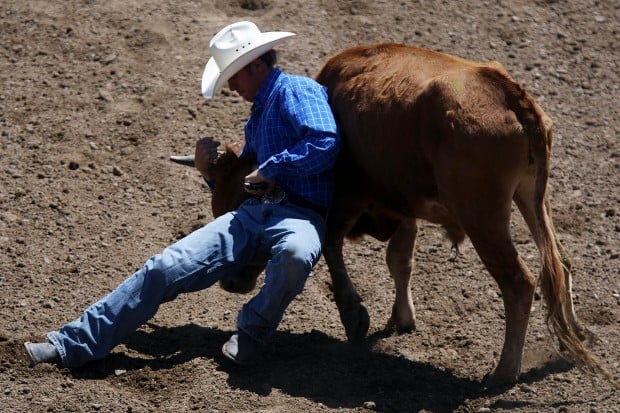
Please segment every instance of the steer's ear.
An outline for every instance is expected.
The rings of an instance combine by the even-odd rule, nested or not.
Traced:
[[[227,150],[229,150],[233,152],[238,158],[242,152],[243,146],[242,144],[238,142],[233,142],[235,143],[230,144],[227,146]]]

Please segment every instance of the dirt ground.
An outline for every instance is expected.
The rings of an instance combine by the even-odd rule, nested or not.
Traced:
[[[557,356],[557,342],[545,327],[540,299],[534,305],[526,344],[522,378],[514,387],[485,392],[479,383],[497,360],[503,339],[503,306],[497,287],[466,240],[456,261],[439,229],[429,224],[422,224],[412,287],[420,329],[403,335],[382,331],[390,312],[394,288],[384,263],[385,245],[370,239],[346,245],[346,260],[371,316],[371,333],[365,346],[353,347],[347,343],[330,290],[330,280],[322,259],[303,293],[290,307],[262,364],[246,368],[232,367],[219,350],[235,329],[235,315],[248,296],[229,295],[216,287],[163,304],[156,316],[104,359],[74,371],[50,365],[28,366],[22,344],[24,340],[42,340],[45,333],[75,318],[87,305],[104,295],[168,244],[210,220],[210,196],[196,171],[168,162],[168,155],[192,153],[196,138],[211,135],[226,143],[241,140],[250,105],[226,90],[211,102],[201,99],[200,80],[211,35],[226,24],[243,19],[254,20],[262,30],[289,30],[298,34],[279,48],[279,66],[291,73],[315,75],[328,54],[358,43],[391,41],[418,45],[476,60],[499,60],[535,97],[556,123],[550,187],[556,229],[575,262],[574,289],[577,314],[598,339],[589,345],[618,380],[620,372],[620,143],[619,85],[620,5],[606,0],[337,1],[323,0],[140,1],[136,0],[3,0],[0,6],[0,124],[0,412],[446,412],[619,412],[620,395],[599,377],[591,380]],[[515,215],[512,228],[518,249],[533,270],[538,271],[538,254],[519,216]]]

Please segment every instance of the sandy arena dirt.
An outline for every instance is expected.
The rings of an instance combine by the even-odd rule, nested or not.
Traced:
[[[476,60],[499,60],[536,98],[555,123],[550,189],[557,232],[574,260],[574,293],[577,314],[598,339],[589,345],[618,380],[620,372],[620,115],[619,111],[620,5],[608,0],[335,1],[329,0],[207,0],[201,1],[139,0],[3,0],[0,4],[0,379],[0,411],[5,412],[460,412],[619,412],[620,396],[604,379],[587,377],[559,357],[557,342],[546,328],[541,300],[535,302],[528,331],[521,380],[513,387],[485,392],[479,383],[497,361],[503,340],[503,305],[498,289],[467,240],[456,260],[437,226],[422,223],[412,286],[419,330],[401,335],[382,329],[390,314],[394,288],[384,261],[385,245],[370,239],[346,245],[346,262],[372,317],[368,342],[359,348],[348,345],[330,289],[329,276],[321,259],[303,294],[291,304],[262,364],[248,368],[231,367],[219,350],[235,329],[235,315],[248,296],[230,295],[216,287],[163,304],[156,316],[104,359],[74,371],[50,365],[28,366],[22,342],[43,339],[45,333],[77,317],[86,306],[104,295],[164,247],[210,220],[210,194],[196,171],[168,162],[169,155],[192,153],[197,137],[213,136],[223,142],[241,141],[250,105],[228,89],[209,102],[200,97],[200,80],[212,34],[225,25],[245,18],[256,22],[262,30],[289,30],[298,34],[279,48],[279,66],[291,73],[315,75],[329,54],[358,43],[391,41],[418,45]],[[535,273],[539,270],[538,253],[519,215],[515,214],[512,228],[518,249]]]

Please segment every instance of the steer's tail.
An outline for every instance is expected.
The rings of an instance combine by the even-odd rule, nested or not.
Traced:
[[[550,154],[552,140],[551,123],[545,124],[546,115],[527,92],[507,75],[497,70],[490,68],[482,71],[484,76],[502,87],[505,92],[508,107],[515,113],[529,139],[530,154],[536,166],[534,201],[535,223],[536,229],[533,235],[537,238],[536,243],[540,251],[542,263],[542,273],[539,281],[547,309],[546,322],[558,338],[561,347],[568,353],[568,357],[587,373],[603,375],[617,390],[620,385],[598,359],[583,344],[578,335],[576,320],[574,318],[570,282],[570,265],[566,256],[564,262],[568,265],[563,265],[561,246],[557,239],[551,216],[550,205],[548,201],[547,184],[549,174]]]

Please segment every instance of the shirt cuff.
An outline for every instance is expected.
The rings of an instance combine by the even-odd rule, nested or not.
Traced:
[[[258,167],[259,172],[263,175],[263,177],[269,180],[274,180],[274,179],[277,174],[277,169],[278,167],[276,163],[272,161],[268,160],[267,161]]]

